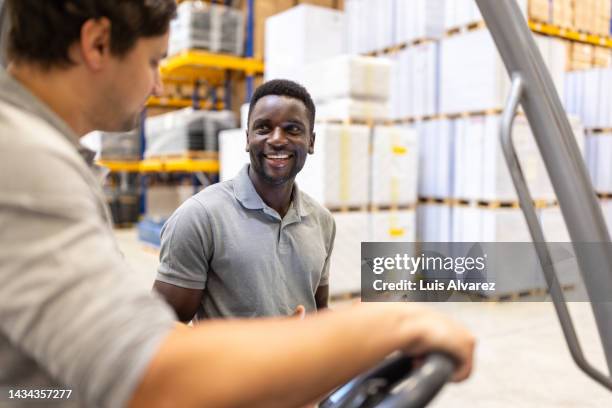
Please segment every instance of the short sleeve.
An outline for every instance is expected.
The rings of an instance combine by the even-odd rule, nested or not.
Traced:
[[[160,263],[156,280],[177,286],[192,289],[204,289],[213,252],[212,231],[208,214],[204,206],[194,198],[190,198],[181,205],[167,221],[162,229],[161,238]]]
[[[319,284],[319,286],[325,286],[329,285],[329,273],[332,253],[335,239],[336,231],[336,226],[335,221],[330,215],[331,221],[331,226],[330,237],[325,261]]]

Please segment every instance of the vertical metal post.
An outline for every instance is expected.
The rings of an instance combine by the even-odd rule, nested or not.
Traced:
[[[247,0],[247,16],[246,45],[245,56],[251,59],[254,55],[254,21],[255,15],[254,4],[254,0]],[[254,83],[254,78],[252,73],[247,73],[246,82],[246,98],[245,103],[249,102],[253,93]]]
[[[510,76],[518,73],[524,81],[525,87],[520,100],[535,138],[559,202],[575,251],[579,267],[589,296],[610,372],[612,367],[612,253],[605,250],[605,246],[600,245],[598,250],[585,251],[578,243],[595,243],[610,242],[610,238],[585,165],[553,82],[522,14],[515,0],[475,0],[491,33]]]
[[[200,109],[200,97],[199,92],[201,84],[200,80],[196,80],[194,84],[194,88],[192,94],[192,106],[194,110],[196,110]]]
[[[145,129],[145,123],[147,112],[146,106],[141,113],[139,129],[140,151],[140,160],[144,160],[144,154],[146,146]],[[144,215],[146,211],[147,178],[145,174],[141,172],[140,177],[140,186],[139,213],[142,215]]]

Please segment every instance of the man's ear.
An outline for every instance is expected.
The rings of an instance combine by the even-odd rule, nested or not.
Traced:
[[[102,69],[106,61],[110,55],[111,41],[111,21],[107,18],[103,17],[98,19],[89,19],[81,26],[81,35],[77,45],[77,50],[80,54],[80,60],[91,69],[95,71]]]
[[[314,148],[316,136],[315,132],[313,131],[311,135],[310,141],[310,145],[308,151],[309,154],[313,154],[314,152]]]
[[[246,138],[245,141],[246,139],[246,143],[245,150],[247,152],[249,152],[249,148],[248,135],[248,130],[245,131]]]

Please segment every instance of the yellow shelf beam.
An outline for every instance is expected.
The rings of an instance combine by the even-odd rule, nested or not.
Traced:
[[[222,85],[225,79],[225,71],[228,70],[244,72],[247,75],[254,75],[263,73],[264,69],[264,65],[262,61],[252,58],[244,58],[230,55],[210,53],[210,52],[195,50],[187,50],[168,58],[163,61],[160,67],[163,81],[169,83],[194,83],[197,79],[204,80],[213,85]]]
[[[140,164],[140,172],[144,173],[167,172],[184,172],[191,173],[195,172],[218,173],[220,168],[219,161],[211,159],[200,159],[180,158],[170,159],[145,159]]]
[[[111,171],[114,172],[124,171],[129,172],[140,172],[140,161],[113,161],[99,160],[98,164],[107,168]]]
[[[113,172],[127,171],[128,172],[150,173],[171,172],[181,172],[192,173],[196,172],[215,173],[219,173],[220,165],[218,160],[212,159],[169,158],[167,159],[146,159],[141,161],[129,162],[107,161],[98,161],[99,165],[106,167]]]
[[[584,43],[612,48],[612,38],[605,36],[600,36],[581,32],[556,26],[550,24],[537,22],[533,21],[529,21],[528,23],[531,30],[538,33]]]

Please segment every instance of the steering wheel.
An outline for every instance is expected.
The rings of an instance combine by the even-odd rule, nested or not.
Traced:
[[[427,405],[450,378],[455,368],[455,363],[447,354],[433,353],[427,356],[422,366],[415,369],[412,358],[399,354],[388,358],[369,371],[353,379],[333,392],[318,405],[322,408],[419,408]]]

